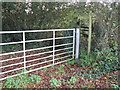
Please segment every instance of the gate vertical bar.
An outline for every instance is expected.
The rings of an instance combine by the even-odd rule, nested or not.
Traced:
[[[53,32],[53,64],[54,66],[55,54],[55,29]]]
[[[26,68],[26,58],[25,55],[26,57],[25,48],[25,32],[23,30],[23,45],[24,57],[24,71]]]
[[[75,28],[73,31],[73,56],[72,56],[74,60],[75,56]]]
[[[79,53],[80,45],[79,47],[80,39],[80,31],[79,27],[76,27],[76,50],[75,55],[75,59],[78,59],[79,57]]]

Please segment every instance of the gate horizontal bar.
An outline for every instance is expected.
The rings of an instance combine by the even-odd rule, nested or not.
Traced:
[[[25,41],[26,43],[35,42],[39,42],[44,41],[53,40],[53,38],[46,38],[48,39],[44,39],[36,40],[31,40]]]
[[[66,37],[59,37],[54,39],[64,39],[69,38],[73,38],[73,36],[70,36]]]
[[[16,42],[4,43],[0,43],[0,45],[7,45],[16,44],[20,44],[24,42],[22,41],[18,41],[20,42]]]
[[[70,48],[66,48],[55,50],[56,51],[60,51],[70,49],[74,48],[72,47],[68,47]]]
[[[48,47],[44,47],[32,49],[24,50],[26,51],[25,52],[37,50],[42,49],[46,49],[54,47],[52,46],[46,46]],[[13,54],[18,53],[22,53],[25,51],[17,51],[15,52],[4,53],[0,54],[0,56],[5,55]]]
[[[56,60],[63,59],[64,58],[72,56],[73,55],[69,55],[64,57],[58,58],[54,59]]]
[[[74,51],[68,51],[70,52],[59,53],[61,54],[57,54],[54,56],[59,56],[65,54],[73,52]]]
[[[0,60],[0,62],[4,62],[14,60],[24,58],[24,56],[20,57],[14,58],[4,60]]]
[[[44,49],[51,48],[54,46],[46,46],[48,47],[44,47],[32,49],[25,50],[25,52],[32,51],[40,49]],[[18,53],[23,53],[23,51],[18,51],[14,52],[4,53],[0,54],[0,56],[5,55],[13,54]],[[66,44],[57,45],[54,47],[64,46],[68,45],[72,45],[74,43],[68,43]]]
[[[25,43],[35,42],[39,42],[44,41],[53,40],[53,38],[49,38],[45,39],[35,40],[29,40],[25,41]],[[4,43],[0,43],[0,45],[8,45],[15,44],[19,44],[23,43],[23,41],[18,41],[20,42],[16,42]],[[54,39],[60,39],[73,38],[73,36],[68,36],[70,37],[59,37]]]
[[[5,55],[14,54],[19,53],[23,53],[23,51],[18,51],[14,52],[4,53],[0,54],[0,56]]]
[[[41,58],[34,59],[27,61],[26,62],[26,63],[35,61],[48,58],[54,56],[52,55],[49,56]]]
[[[53,64],[49,64],[51,65],[48,65],[38,68],[24,72],[25,73],[27,73],[38,70],[52,66]],[[65,60],[60,62],[54,63],[54,65],[55,65],[65,62],[72,60],[74,59],[70,58],[67,60]]]
[[[21,63],[17,63],[4,66],[1,66],[0,69],[3,68],[12,66],[22,64],[25,62],[19,62]]]
[[[19,62],[21,63],[17,63],[4,66],[1,66],[0,69],[3,68],[16,65],[23,64],[24,62]],[[43,59],[50,57],[52,57],[52,55],[49,56],[37,59],[29,60],[31,61],[26,61],[26,62],[30,62],[38,60]],[[66,52],[54,55],[57,56],[62,55],[67,53],[71,53],[72,51],[68,52]],[[50,52],[52,52],[51,50]],[[26,57],[27,57],[27,56],[26,55]],[[23,57],[22,56],[22,58],[23,58]],[[16,58],[15,57],[15,59],[16,59]]]
[[[24,57],[28,57],[40,55],[50,53],[54,52],[53,51],[50,51],[46,52],[40,53],[29,55],[26,56]]]
[[[25,68],[23,67],[15,69],[13,69],[8,71],[2,72],[0,72],[0,75],[3,74],[15,71],[20,70]]]
[[[45,61],[40,63],[34,64],[27,66],[26,67],[26,68],[38,65],[50,62],[54,61],[52,60],[48,60],[50,61]]]
[[[68,45],[72,45],[74,43],[67,43],[67,44],[55,45],[55,47],[65,46]]]
[[[23,74],[27,73],[38,70],[52,66],[54,64],[52,64],[42,67],[38,68],[25,72],[17,74],[3,78],[0,79],[0,81],[5,80],[5,79],[10,78]],[[54,65],[55,65],[65,62],[72,60],[73,59],[68,59],[70,60],[66,60],[59,62],[55,63]]]
[[[44,49],[52,48],[54,46],[46,46],[48,47],[44,47],[32,49],[25,50],[25,52],[33,51],[37,50]]]
[[[72,29],[54,29],[42,30],[32,30],[20,31],[0,31],[0,34],[9,33],[21,33],[26,32],[24,33],[37,32],[42,32],[55,31],[61,31],[72,30],[76,30],[74,28]]]

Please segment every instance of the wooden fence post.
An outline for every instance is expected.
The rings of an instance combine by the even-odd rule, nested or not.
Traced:
[[[92,12],[90,10],[89,17],[89,30],[88,43],[88,56],[89,56],[91,49],[91,40],[92,28],[92,14],[91,16]]]

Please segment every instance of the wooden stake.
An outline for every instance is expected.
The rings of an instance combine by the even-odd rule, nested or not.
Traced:
[[[90,55],[91,47],[91,39],[92,27],[92,15],[91,17],[92,12],[90,10],[89,17],[89,30],[88,43],[88,57]]]

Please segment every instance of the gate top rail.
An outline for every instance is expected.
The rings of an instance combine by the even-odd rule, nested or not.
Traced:
[[[19,31],[0,31],[0,34],[7,33],[17,33],[30,32],[41,32],[54,31],[62,31],[71,30],[75,30],[75,28],[70,29],[72,28],[68,29],[53,29],[41,30],[31,30]]]

